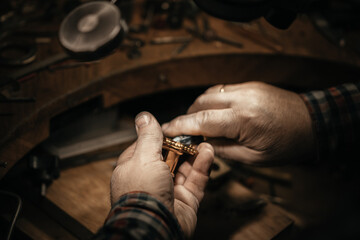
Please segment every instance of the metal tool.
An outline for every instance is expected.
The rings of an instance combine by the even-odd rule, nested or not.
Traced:
[[[28,165],[30,173],[33,177],[34,181],[40,184],[40,192],[41,196],[45,196],[47,187],[56,179],[59,178],[60,174],[59,162],[58,158],[48,154],[44,153],[38,153],[40,154],[35,154],[30,156],[28,160]]]
[[[133,25],[129,26],[129,32],[134,33],[145,33],[149,30],[150,26],[152,23],[155,11],[155,10],[154,6],[149,6],[151,7],[146,8],[146,11],[145,16],[142,23],[140,24]]]
[[[186,30],[194,36],[199,38],[206,42],[218,41],[223,43],[229,45],[239,48],[243,48],[243,44],[239,42],[230,40],[230,39],[225,38],[218,35],[217,35],[216,31],[211,28],[209,23],[208,19],[204,17],[202,20],[203,26],[203,30],[202,32],[199,28],[197,31],[197,27],[191,28],[186,28]]]
[[[113,51],[120,43],[124,38],[128,31],[127,25],[123,19],[118,7],[109,2],[96,1],[94,2],[89,2],[81,5],[75,9],[62,21],[59,32],[59,41],[66,51],[74,58],[87,61],[98,59],[107,55]]]
[[[188,41],[183,43],[183,44],[175,49],[172,53],[172,57],[175,57],[176,56],[185,50],[188,46],[192,40],[192,39]]]
[[[31,64],[31,65],[24,67],[9,75],[5,77],[1,77],[0,82],[0,87],[2,87],[8,84],[14,83],[19,79],[28,75],[32,73],[40,71],[49,67],[50,65],[64,61],[70,58],[69,54],[63,53],[59,53],[59,54],[52,56],[45,60]]]
[[[136,59],[142,56],[140,49],[141,48],[145,45],[145,41],[139,38],[133,37],[129,35],[127,35],[124,40],[119,47],[119,49],[127,49],[126,56],[127,54],[128,59]]]
[[[243,44],[239,42],[233,41],[229,39],[222,37],[218,36],[214,29],[211,28],[209,22],[207,18],[203,18],[203,28],[204,26],[203,39],[206,41],[218,41],[235,47],[242,48],[243,48]]]
[[[339,47],[345,47],[346,43],[345,37],[344,30],[338,27],[334,27],[326,18],[319,13],[313,13],[309,15],[311,20],[312,20],[313,24],[324,37],[329,41],[335,45]]]
[[[188,42],[192,40],[192,37],[190,36],[167,36],[163,37],[158,37],[151,40],[150,43],[155,45],[164,44],[182,43],[184,43]]]
[[[84,66],[89,66],[93,64],[97,64],[99,62],[95,61],[90,61],[92,62],[79,62],[61,63],[52,65],[48,67],[48,70],[52,72],[59,70],[66,69],[74,68]]]
[[[127,32],[127,26],[125,22],[121,17],[119,9],[114,4],[107,2],[100,2],[96,1],[83,4],[72,11],[62,22],[59,32],[59,38],[60,42],[65,49],[67,53],[60,53],[42,61],[34,63],[19,70],[7,76],[0,77],[0,87],[13,83],[17,80],[32,73],[45,69],[52,65],[66,60],[70,58],[88,61],[98,59],[105,56],[117,48]]]
[[[175,48],[171,55],[173,57],[174,57],[182,52],[190,43],[193,39],[193,37],[189,36],[167,36],[163,37],[158,37],[151,40],[150,43],[154,45],[167,44],[173,44],[182,43],[180,46]]]

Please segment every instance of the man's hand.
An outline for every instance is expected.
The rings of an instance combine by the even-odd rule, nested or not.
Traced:
[[[218,85],[208,89],[205,93],[198,97],[188,111],[187,115],[180,116],[162,126],[164,133],[169,136],[184,135],[202,135],[208,137],[218,155],[230,159],[237,160],[244,163],[255,165],[268,166],[282,164],[291,161],[301,161],[313,157],[315,150],[315,142],[310,115],[303,101],[298,94],[288,91],[260,82],[250,82],[236,85]]]
[[[138,137],[137,141],[122,153],[118,160],[117,165],[113,173],[111,181],[111,201],[113,205],[119,199],[121,195],[134,191],[141,191],[149,193],[163,203],[169,210],[175,214],[186,236],[191,236],[195,228],[197,218],[196,214],[201,200],[202,200],[205,186],[208,180],[209,170],[213,160],[214,155],[213,148],[208,143],[203,143],[198,146],[199,154],[193,162],[184,162],[179,168],[178,172],[175,177],[175,186],[169,168],[163,160],[162,151],[163,135],[159,124],[150,113],[144,112],[138,115],[135,120]]]

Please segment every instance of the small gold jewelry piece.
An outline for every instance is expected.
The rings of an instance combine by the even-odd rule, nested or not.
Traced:
[[[171,173],[173,177],[175,176],[175,172],[180,156],[185,155],[195,156],[199,153],[198,152],[193,146],[194,145],[186,145],[179,142],[177,142],[169,138],[165,137],[164,136],[163,145],[163,152],[164,160],[169,167]]]

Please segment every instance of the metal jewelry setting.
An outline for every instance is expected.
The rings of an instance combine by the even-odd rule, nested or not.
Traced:
[[[191,156],[195,156],[199,153],[198,152],[193,146],[194,145],[186,145],[166,137],[164,137],[163,144],[163,150],[165,150],[164,156],[164,160],[169,167],[172,175],[174,178],[176,168],[179,161],[179,157],[182,155],[186,154]]]

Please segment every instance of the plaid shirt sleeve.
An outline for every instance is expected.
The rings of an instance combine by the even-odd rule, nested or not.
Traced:
[[[94,238],[95,240],[112,239],[110,240],[125,239],[184,239],[184,236],[180,226],[173,214],[160,202],[146,193],[142,192],[133,192],[122,196],[116,204],[112,208],[106,220],[104,225],[97,233]]]
[[[300,94],[308,109],[313,121],[317,139],[318,148],[318,160],[330,159],[330,160],[345,154],[355,151],[356,147],[360,147],[359,141],[360,135],[360,82],[358,83],[349,83],[330,88],[322,91],[313,91],[301,94]]]

